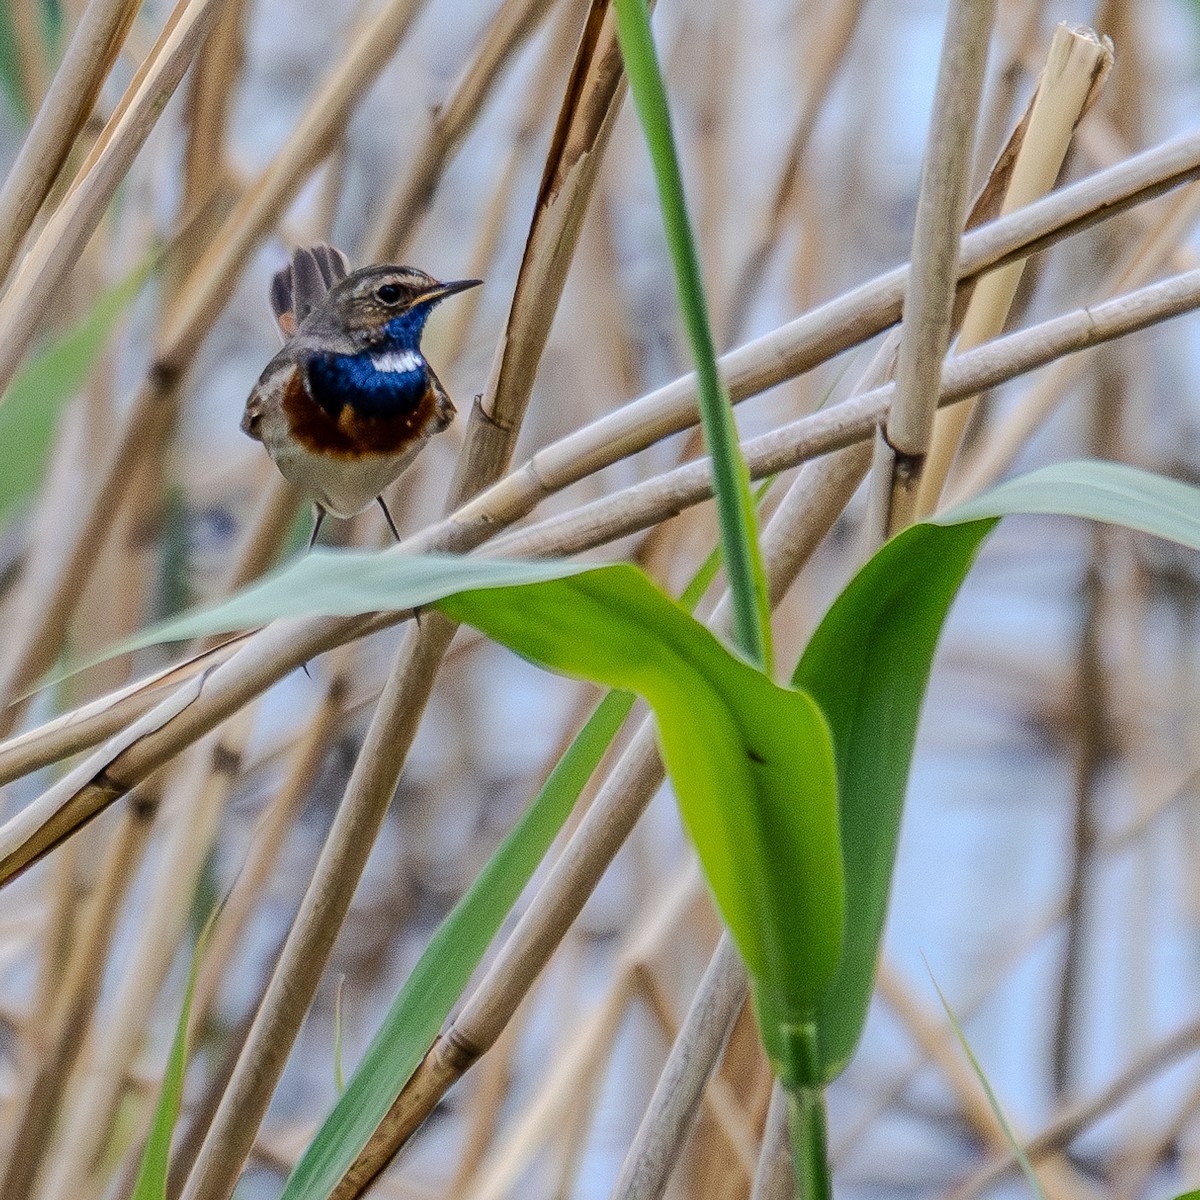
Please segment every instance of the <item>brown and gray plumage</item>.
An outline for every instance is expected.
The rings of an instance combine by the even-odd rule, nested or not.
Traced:
[[[447,428],[456,409],[419,348],[428,312],[443,298],[479,284],[475,279],[443,283],[414,268],[392,265],[372,266],[347,274],[344,256],[324,246],[300,251],[272,283],[272,304],[287,343],[267,366],[248,398],[240,427],[250,436],[261,441],[284,476],[312,499],[318,508],[318,525],[324,512],[347,518],[380,501],[382,491],[403,472],[431,436]]]

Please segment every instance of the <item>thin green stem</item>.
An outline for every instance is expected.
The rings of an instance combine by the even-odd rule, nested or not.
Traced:
[[[824,1095],[820,1089],[801,1087],[788,1092],[788,1108],[789,1128],[792,1144],[796,1194],[797,1200],[832,1200],[832,1188],[827,1156],[827,1134]]]
[[[730,404],[719,375],[696,247],[688,215],[666,93],[653,42],[647,0],[614,0],[619,40],[636,110],[645,135],[656,178],[667,243],[672,257],[681,312],[695,361],[702,424],[712,463],[722,547],[731,590],[735,641],[748,658],[765,671],[771,671],[769,606],[747,469],[741,456]]]

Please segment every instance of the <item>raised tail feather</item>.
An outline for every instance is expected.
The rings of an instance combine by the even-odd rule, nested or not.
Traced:
[[[310,247],[298,247],[293,253],[290,264],[275,274],[271,286],[271,305],[285,340],[293,335],[297,327],[321,301],[332,286],[346,276],[349,270],[348,260],[341,251],[327,244],[320,243]]]

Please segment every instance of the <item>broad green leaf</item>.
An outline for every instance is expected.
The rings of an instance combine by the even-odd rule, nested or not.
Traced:
[[[826,1075],[832,1079],[850,1059],[865,1023],[883,929],[903,801],[919,716],[936,644],[949,607],[978,549],[1001,516],[1012,513],[1066,514],[1119,524],[1200,549],[1200,490],[1116,463],[1082,462],[1053,466],[1006,483],[930,523],[910,527],[880,549],[844,590],[816,631],[795,672],[793,683],[811,692],[828,720],[836,752],[846,888],[845,948],[832,982],[820,1002],[818,1024]]]
[[[347,1086],[287,1181],[281,1200],[325,1200],[367,1142],[433,1042],[508,913],[545,854],[634,702],[629,693],[612,692],[602,701],[550,775],[537,797],[502,843],[472,886],[440,925],[405,984]]]
[[[976,1076],[984,1090],[987,1100],[1037,1200],[1047,1199],[1029,1159],[1009,1123],[997,1096],[979,1061],[974,1053],[956,1016],[952,1010],[940,986],[930,969],[930,976],[944,1010]]]
[[[31,497],[42,482],[63,408],[83,388],[118,320],[141,289],[157,262],[156,256],[145,261],[99,298],[85,319],[26,364],[13,379],[0,404],[0,521],[1,526],[18,506]]]
[[[195,944],[182,1007],[164,1074],[161,1089],[133,1191],[129,1200],[166,1200],[171,1142],[181,1108],[188,1053],[188,1031],[195,988],[205,948],[216,913],[205,926]]]
[[[698,254],[688,215],[682,177],[672,130],[667,96],[654,45],[647,0],[614,0],[618,37],[635,106],[644,134],[655,174],[667,243],[675,272],[678,301],[695,360],[699,407],[706,441],[713,464],[714,490],[723,551],[733,603],[735,640],[752,661],[767,670],[771,669],[770,610],[746,465],[742,457],[729,399],[719,376]]]
[[[846,898],[844,950],[831,984],[819,1006],[818,1027],[827,1077],[835,1076],[848,1061],[860,1036],[874,984],[875,965],[883,928],[905,790],[920,711],[937,642],[946,613],[982,541],[996,522],[982,521],[963,526],[915,525],[887,543],[859,572],[823,619],[800,660],[792,682],[812,694],[829,724],[836,753]]]
[[[636,568],[615,566],[556,581],[500,591],[459,593],[438,603],[438,607],[526,656],[557,670],[642,694],[655,710],[664,757],[683,815],[719,907],[754,980],[760,1002],[780,1024],[806,1021],[837,960],[840,946],[842,889],[832,755],[824,719],[807,693],[780,687],[725,649],[712,634],[661,593]],[[769,1050],[781,1070],[790,1070],[777,1026],[763,1028]]]
[[[22,81],[21,67],[10,7],[6,4],[0,4],[0,87],[14,113],[24,121],[30,119]]]

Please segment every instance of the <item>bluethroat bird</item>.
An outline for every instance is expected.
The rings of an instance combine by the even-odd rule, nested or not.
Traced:
[[[313,542],[326,513],[345,519],[378,502],[395,537],[400,538],[381,493],[405,470],[429,438],[452,423],[456,408],[421,352],[420,341],[430,310],[444,298],[480,284],[477,279],[443,283],[416,269],[392,265],[371,266],[349,273],[342,253],[324,245],[297,250],[289,267],[277,274],[272,285],[272,305],[286,344],[265,368],[247,400],[240,427],[248,436],[262,442],[284,477],[313,500],[317,513]]]

